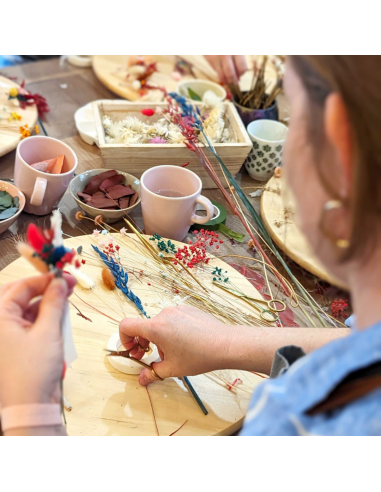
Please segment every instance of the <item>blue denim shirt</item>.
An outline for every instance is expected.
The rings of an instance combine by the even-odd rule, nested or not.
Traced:
[[[301,359],[291,366],[287,373],[276,379],[263,383],[257,390],[252,398],[241,435],[249,436],[381,436],[381,388],[342,408],[313,417],[307,416],[306,412],[327,398],[338,385],[349,375],[381,361],[381,322],[364,331],[354,332],[347,337],[337,340]]]

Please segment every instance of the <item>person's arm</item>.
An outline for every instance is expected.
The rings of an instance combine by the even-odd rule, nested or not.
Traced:
[[[45,437],[50,436],[65,436],[67,435],[65,427],[63,425],[61,426],[40,427],[13,429],[15,430],[10,430],[4,433],[4,436],[8,437],[15,436],[22,436],[26,437],[39,436]]]
[[[231,329],[234,333],[226,356],[224,362],[225,369],[238,369],[263,373],[270,374],[272,364],[276,351],[282,347],[292,345],[301,347],[307,354],[338,338],[347,336],[350,332],[348,329],[330,328],[258,328],[246,327],[241,326],[237,327],[232,326]]]
[[[216,319],[194,308],[183,306],[166,309],[155,318],[150,320],[134,319],[124,319],[120,325],[121,340],[127,351],[135,347],[131,354],[134,357],[140,358],[145,354],[136,344],[135,336],[143,348],[147,348],[150,341],[158,346],[162,361],[154,365],[154,370],[160,378],[191,376],[224,369],[236,369],[259,372],[269,374],[275,353],[279,348],[289,345],[300,346],[308,353],[340,337],[344,337],[351,332],[347,329],[273,328],[234,326],[227,326]],[[148,370],[143,370],[139,380],[140,384],[147,385],[155,380],[154,374]]]
[[[219,77],[221,83],[228,85],[231,84],[237,84],[240,78],[248,69],[246,61],[245,55],[204,55],[207,60],[211,66],[215,69]]]
[[[50,414],[53,405],[58,410],[62,398],[60,384],[63,368],[63,344],[60,325],[65,306],[75,284],[74,278],[66,275],[64,279],[54,279],[53,274],[26,279],[5,286],[0,289],[0,391],[1,414],[14,418],[8,429],[3,427],[4,436],[25,435],[31,436],[66,435],[65,427],[59,424],[61,420],[58,412],[55,421],[51,420],[51,426],[33,427],[45,421],[46,408]],[[36,405],[38,413],[45,407],[45,412],[38,415],[39,419],[33,422],[30,427],[25,428],[25,422],[30,422],[25,417],[31,407],[36,412]],[[24,427],[15,428],[15,418],[19,411],[23,416],[22,420],[17,416],[17,422],[24,422]]]

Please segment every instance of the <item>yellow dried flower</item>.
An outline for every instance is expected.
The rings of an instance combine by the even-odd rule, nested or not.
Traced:
[[[40,133],[38,125],[36,125],[35,128],[35,133],[38,134]]]
[[[22,118],[23,117],[16,112],[11,112],[10,117],[9,115],[8,121],[16,120],[20,121]]]
[[[14,98],[18,96],[18,90],[15,86],[13,89],[12,87],[9,91],[9,96],[14,97]]]

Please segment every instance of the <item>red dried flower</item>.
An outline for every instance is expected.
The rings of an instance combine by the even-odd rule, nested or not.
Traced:
[[[144,115],[150,117],[154,115],[155,113],[156,112],[152,109],[150,109],[146,108],[148,109],[144,109],[140,112]]]
[[[349,315],[346,311],[348,308],[348,302],[342,299],[338,300],[337,300],[332,303],[331,308],[332,313],[335,318],[343,318],[345,319],[349,317]]]

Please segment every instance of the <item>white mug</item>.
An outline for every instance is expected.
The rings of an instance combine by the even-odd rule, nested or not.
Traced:
[[[214,208],[210,200],[201,195],[202,187],[201,179],[194,173],[184,168],[175,166],[159,166],[147,170],[141,178],[141,195],[143,219],[146,234],[151,235],[157,234],[165,238],[181,241],[185,238],[192,224],[205,224],[213,218]],[[196,215],[196,204],[201,204],[206,211],[206,218]]]
[[[257,120],[249,124],[247,130],[253,143],[253,147],[245,163],[246,168],[250,176],[254,179],[260,181],[267,181],[273,176],[275,168],[282,166],[283,150],[288,131],[288,127],[279,122],[271,120]]]
[[[37,215],[46,215],[50,213],[56,208],[66,191],[78,165],[78,160],[76,155],[72,149],[62,142],[53,138],[41,136],[33,136],[22,140],[17,147],[15,165],[15,173],[14,180],[15,184],[24,194],[26,198],[25,212]],[[65,156],[62,172],[61,174],[50,174],[39,171],[31,167],[31,165],[45,160],[52,159],[63,155]]]

